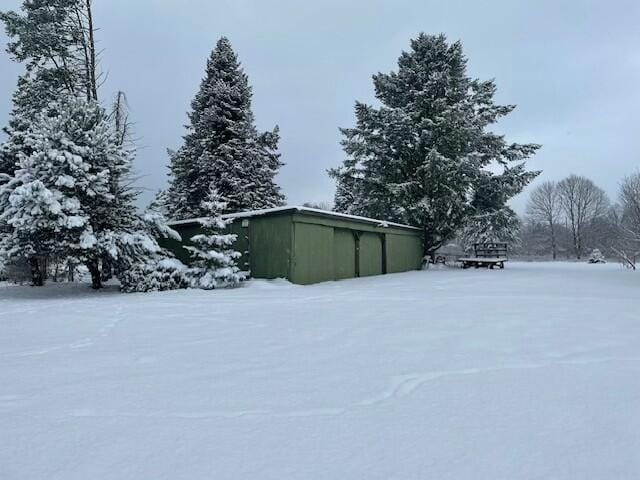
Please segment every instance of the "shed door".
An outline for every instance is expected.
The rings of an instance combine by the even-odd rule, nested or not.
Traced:
[[[334,231],[334,275],[336,280],[356,277],[356,238],[351,230],[335,228]]]
[[[361,232],[359,236],[359,275],[363,277],[373,275],[379,275],[384,273],[383,250],[383,245],[382,236],[378,234],[369,232]]]
[[[333,280],[334,276],[334,270],[333,247],[334,235],[333,228],[325,226],[295,222],[294,227],[295,244],[292,282],[300,284],[310,284],[325,281]]]

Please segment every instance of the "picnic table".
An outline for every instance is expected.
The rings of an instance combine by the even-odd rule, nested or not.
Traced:
[[[505,261],[508,261],[507,254],[507,243],[501,242],[493,242],[489,243],[474,243],[474,256],[458,258],[464,269],[472,267],[478,268],[485,267],[491,269],[497,267],[503,270]]]

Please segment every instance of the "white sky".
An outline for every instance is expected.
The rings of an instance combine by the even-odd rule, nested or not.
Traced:
[[[343,158],[338,128],[354,124],[353,101],[373,99],[372,73],[394,69],[399,54],[419,31],[447,34],[450,40],[462,39],[469,62],[469,74],[482,78],[496,78],[499,102],[517,104],[519,108],[497,127],[509,140],[542,143],[543,148],[528,165],[544,171],[540,179],[558,179],[572,172],[589,176],[615,199],[619,180],[640,166],[637,142],[640,106],[640,1],[537,1],[329,0],[323,1],[259,0],[95,0],[95,12],[103,54],[102,65],[109,75],[101,95],[106,99],[119,89],[127,92],[140,142],[137,163],[141,186],[148,189],[145,200],[166,183],[167,148],[178,148],[190,102],[199,85],[207,56],[221,35],[230,37],[254,88],[254,109],[260,129],[281,125],[280,150],[286,165],[278,177],[290,204],[332,200],[334,187],[325,170],[340,163]],[[0,125],[5,124],[16,79],[21,70],[3,51],[0,56]],[[2,0],[2,9],[17,8],[20,0]],[[517,210],[523,211],[524,197],[513,201]],[[6,44],[4,33],[0,33],[0,43]]]

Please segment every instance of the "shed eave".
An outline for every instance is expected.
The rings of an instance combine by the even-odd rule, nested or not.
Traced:
[[[281,207],[226,214],[222,216],[225,219],[248,218],[285,213],[296,213],[313,216],[321,216],[326,218],[330,218],[346,220],[363,223],[372,224],[382,228],[389,227],[399,228],[417,231],[421,230],[417,227],[381,220],[318,209],[308,207],[294,206],[286,206]],[[205,219],[204,217],[194,218],[167,222],[169,226],[179,226],[197,224],[202,223]]]

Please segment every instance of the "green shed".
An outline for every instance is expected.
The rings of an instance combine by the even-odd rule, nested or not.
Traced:
[[[233,220],[229,227],[230,232],[237,235],[235,249],[243,254],[239,263],[242,269],[250,272],[252,278],[285,278],[296,284],[310,284],[326,281],[406,271],[419,269],[422,265],[423,251],[421,229],[390,222],[303,207],[281,207],[277,208],[229,214],[224,217]],[[183,247],[191,237],[199,232],[200,218],[169,223],[171,227],[180,233],[184,243],[164,239],[163,244],[185,263],[189,261],[189,254]]]

